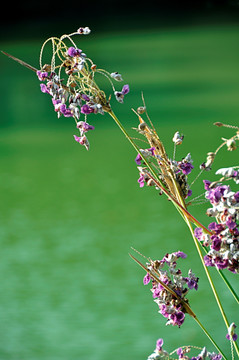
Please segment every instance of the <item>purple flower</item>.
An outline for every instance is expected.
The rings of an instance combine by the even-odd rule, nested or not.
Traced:
[[[81,97],[82,99],[86,101],[90,101],[90,99],[86,94],[82,94]]]
[[[236,202],[239,202],[239,191],[234,194],[234,198]]]
[[[149,273],[147,273],[143,279],[143,284],[146,285],[151,281],[151,278]]]
[[[212,231],[214,233],[218,235],[219,234],[224,230],[224,226],[222,224],[218,224],[215,222],[213,222],[208,225],[208,229]]]
[[[141,188],[142,187],[143,187],[145,183],[144,180],[144,174],[140,174],[140,176],[138,180],[138,182]]]
[[[181,170],[182,170],[183,174],[188,175],[194,167],[190,162],[183,162],[183,161],[178,164],[178,165]]]
[[[122,89],[122,94],[125,95],[129,93],[130,89],[129,90],[129,85],[127,84],[128,85],[124,85]]]
[[[213,262],[211,257],[207,255],[205,255],[204,258],[204,262],[206,266],[214,266]]]
[[[89,142],[86,136],[84,135],[81,137],[74,135],[73,135],[76,142],[77,142],[82,145],[86,147],[87,150],[89,150],[89,146],[90,146]]]
[[[215,251],[219,251],[221,247],[221,241],[219,237],[215,235],[213,235],[210,237],[212,241],[211,248],[215,250]]]
[[[163,285],[159,284],[161,286],[156,286],[158,287],[154,288],[153,294],[153,298],[155,298],[159,297],[162,290],[162,288],[161,290],[162,286]]]
[[[149,153],[151,153],[152,156],[156,155],[155,154],[154,149],[155,151],[155,147],[151,147],[151,148],[143,150],[141,148],[141,152],[142,152],[145,157],[146,155],[146,157],[150,155]],[[135,159],[135,161],[137,165],[141,165],[142,158],[143,157],[139,154],[138,153]]]
[[[215,265],[217,268],[222,270],[223,269],[227,268],[228,266],[228,260],[226,259],[222,259],[219,257],[214,260],[215,264]]]
[[[78,123],[77,121],[77,128],[81,130],[82,132],[86,132],[90,130],[94,130],[94,126],[90,125],[87,123],[83,121],[79,121]]]
[[[42,92],[44,93],[48,93],[49,94],[50,93],[46,85],[42,83],[41,82],[40,87]]]
[[[124,97],[128,92],[129,94],[129,85],[124,85],[121,92],[117,91],[114,92],[115,96],[116,96],[116,100],[121,103],[123,103]]]
[[[159,351],[163,350],[162,349],[163,344],[164,342],[162,338],[161,338],[157,340],[156,345],[156,349]]]
[[[179,357],[179,359],[182,359],[184,357],[184,353],[182,348],[178,348],[177,350],[177,354]]]
[[[46,72],[41,72],[39,69],[36,73],[37,75],[39,80],[42,81],[46,80],[48,76],[48,73]]]
[[[78,49],[74,47],[69,47],[67,52],[70,57],[80,56],[82,51],[83,50]]]
[[[237,224],[233,221],[232,222],[232,218],[229,216],[227,219],[226,223],[227,227],[231,230],[235,228],[236,228]]]
[[[208,190],[206,191],[210,190],[210,186],[211,182],[208,180],[203,180],[205,190]]]
[[[142,158],[140,154],[137,154],[135,161],[137,165],[141,165],[141,162]]]
[[[200,241],[204,240],[202,239],[203,233],[203,232],[202,228],[195,228],[194,233],[195,237]]]
[[[189,276],[186,278],[185,279],[187,282],[187,286],[188,284],[189,289],[193,289],[194,288],[196,290],[198,290],[198,284],[199,278],[194,275],[190,269],[189,271]]]
[[[93,109],[92,109],[86,104],[82,106],[81,109],[81,113],[85,114],[89,114],[93,112]]]
[[[224,186],[217,186],[216,188],[209,190],[207,194],[206,193],[206,198],[210,200],[211,204],[213,204],[217,205],[220,200],[222,197],[226,189],[228,189],[228,186],[222,185]]]
[[[173,254],[178,257],[179,259],[179,257],[183,258],[183,259],[187,257],[187,253],[186,255],[185,253],[181,251],[178,251]]]
[[[183,323],[185,318],[185,314],[181,311],[180,311],[177,313],[172,314],[171,313],[170,318],[172,321],[173,326],[177,325],[178,326],[180,327]]]
[[[65,106],[67,105],[63,104],[59,106],[61,107],[59,108],[61,113],[66,117],[72,117],[73,115],[70,109]]]
[[[232,340],[235,341],[236,341],[238,337],[237,334],[233,334],[232,336]],[[226,338],[229,340],[231,340],[231,336],[228,334],[227,333]]]
[[[192,194],[192,190],[190,188],[187,193],[186,198],[191,196]]]

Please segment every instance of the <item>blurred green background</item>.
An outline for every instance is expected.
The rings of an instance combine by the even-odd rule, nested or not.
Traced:
[[[188,258],[180,263],[183,269],[191,268],[200,277],[199,290],[190,295],[190,305],[230,359],[229,343],[225,340],[226,331],[208,285],[188,230],[170,203],[151,188],[140,189],[137,182],[138,173],[134,159],[136,155],[111,119],[106,115],[89,116],[88,120],[96,129],[88,135],[92,146],[89,153],[74,141],[75,123],[69,118],[57,118],[49,97],[39,91],[39,81],[33,73],[1,55],[0,61],[1,117],[0,137],[1,197],[0,308],[0,360],[12,360],[145,359],[154,349],[156,340],[163,336],[168,352],[182,345],[207,346],[214,349],[191,318],[187,318],[181,329],[165,326],[165,319],[158,313],[149,289],[142,284],[144,273],[130,258],[131,246],[153,259],[162,258],[165,253],[180,250],[188,253]],[[110,3],[93,4],[89,11],[79,6],[70,10],[70,5],[50,11],[47,6],[18,5],[15,19],[5,18],[1,26],[2,32],[1,48],[38,68],[40,46],[47,37],[74,31],[80,26],[88,25],[93,31],[88,37],[79,37],[77,43],[100,68],[120,72],[131,90],[122,106],[112,99],[113,109],[132,136],[136,136],[131,127],[137,126],[137,118],[130,109],[142,105],[141,94],[143,90],[150,116],[170,156],[174,153],[171,138],[177,129],[185,135],[184,144],[178,149],[176,158],[180,159],[190,152],[194,161],[195,170],[191,176],[193,180],[208,151],[213,151],[220,143],[220,138],[233,136],[231,130],[213,127],[215,120],[238,125],[239,111],[238,101],[239,91],[239,37],[238,8],[233,1],[222,3],[217,8],[214,2],[207,1],[197,8],[177,7],[174,12],[161,1],[161,7],[130,8],[130,12],[117,7],[109,9]],[[211,270],[230,321],[235,321],[236,305],[215,272]],[[230,153],[223,149],[215,162],[214,169],[237,164],[238,153]],[[204,215],[208,204],[191,207],[193,214],[206,224],[211,221]],[[192,188],[194,196],[200,194],[203,190],[201,177]],[[205,175],[209,180],[215,179],[213,171]],[[228,273],[229,278],[236,287],[235,277]],[[98,83],[107,86],[104,80],[99,79]]]

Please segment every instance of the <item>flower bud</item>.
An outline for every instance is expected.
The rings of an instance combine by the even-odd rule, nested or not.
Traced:
[[[215,153],[211,152],[210,151],[207,155],[207,159],[205,160],[207,160],[205,164],[205,167],[208,168],[211,166],[215,158]]]
[[[181,135],[180,137],[180,133],[177,131],[174,135],[172,140],[175,144],[176,145],[180,145],[182,143],[184,136],[185,135]]]
[[[146,107],[142,106],[141,106],[137,108],[137,112],[138,114],[142,114],[146,111]]]
[[[144,131],[147,125],[144,121],[143,123],[141,123],[138,125],[138,129],[142,131]]]
[[[225,141],[226,141],[227,150],[230,151],[232,151],[236,149],[237,147],[236,143],[234,139],[227,139],[221,138]]]

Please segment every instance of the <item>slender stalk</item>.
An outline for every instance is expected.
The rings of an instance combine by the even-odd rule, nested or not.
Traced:
[[[196,322],[200,327],[209,339],[213,344],[215,347],[219,352],[225,360],[227,360],[227,359],[225,355],[219,347],[215,342],[211,336],[202,324],[198,319],[197,317],[195,318],[194,318]]]
[[[239,304],[239,300],[238,296],[229,282],[222,270],[217,269],[220,275],[230,291],[238,304]]]

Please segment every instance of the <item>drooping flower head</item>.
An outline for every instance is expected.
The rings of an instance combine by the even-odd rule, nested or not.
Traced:
[[[41,91],[50,95],[56,112],[58,116],[73,117],[77,125],[83,113],[84,118],[83,122],[87,123],[86,119],[89,114],[103,114],[111,111],[110,96],[107,100],[105,92],[99,88],[95,80],[95,75],[100,74],[108,78],[111,85],[117,101],[123,102],[125,95],[129,93],[129,85],[124,85],[121,91],[116,90],[111,79],[118,81],[123,81],[122,77],[118,72],[110,73],[105,70],[100,70],[86,54],[80,49],[76,45],[72,38],[74,35],[88,35],[91,30],[87,27],[80,27],[76,32],[69,35],[64,35],[59,38],[53,37],[45,41],[42,47],[40,55],[40,70],[37,71],[37,75],[40,81],[47,83],[40,83]],[[50,64],[43,64],[43,53],[48,42],[52,43],[53,52]],[[74,137],[78,143],[82,144],[89,150],[88,139],[86,140],[85,130],[83,135]],[[81,132],[82,128],[77,127]]]
[[[190,269],[186,277],[183,276],[181,270],[177,268],[177,262],[179,258],[185,259],[187,256],[183,251],[178,251],[173,253],[165,255],[161,260],[151,261],[147,265],[148,272],[144,277],[143,281],[144,285],[148,285],[151,281],[152,285],[151,291],[154,301],[159,305],[159,311],[167,320],[167,325],[171,324],[171,325],[180,327],[183,323],[185,319],[185,315],[188,311],[188,301],[185,297],[188,291],[193,289],[198,290],[198,282],[199,278],[194,275]]]

